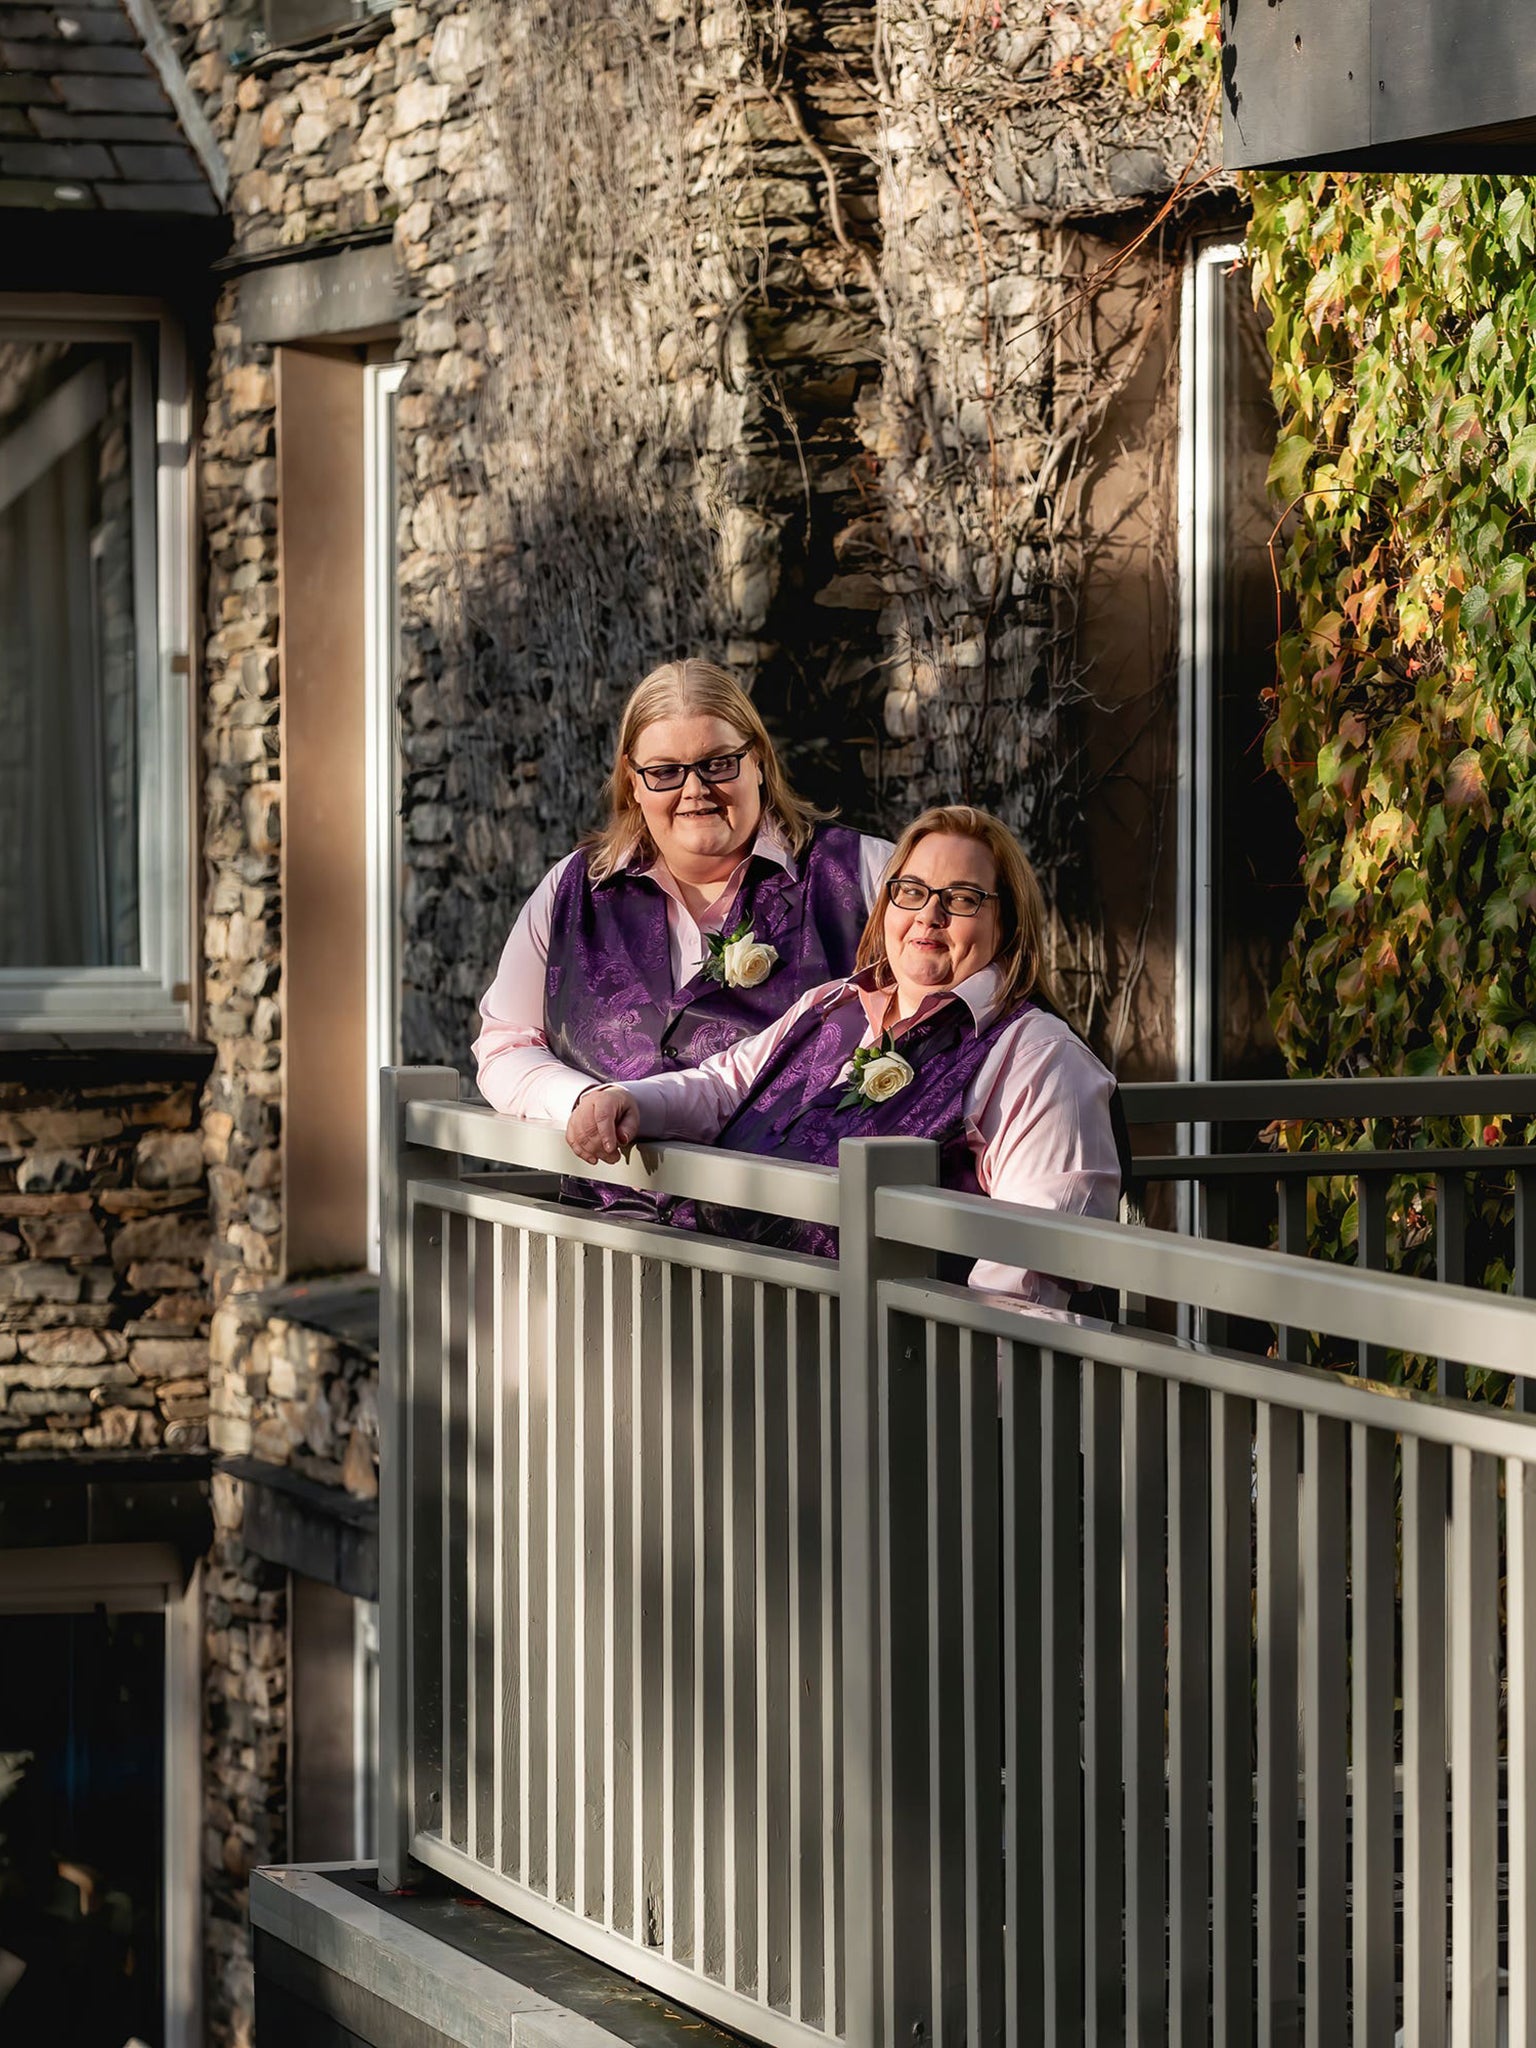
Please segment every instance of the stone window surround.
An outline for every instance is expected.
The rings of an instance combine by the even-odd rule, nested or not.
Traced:
[[[159,301],[74,295],[36,296],[0,294],[0,336],[128,341],[134,348],[134,411],[135,573],[141,733],[139,851],[141,962],[135,967],[0,969],[0,1033],[186,1033],[190,1030],[193,893],[192,822],[192,655],[194,624],[193,451],[191,394],[184,336],[167,309]]]
[[[128,1542],[0,1551],[0,1614],[108,1611],[163,1613],[165,1634],[164,1815],[163,1901],[165,2010],[165,2048],[200,2048],[203,2041],[201,1888],[202,1748],[202,1624],[200,1567],[194,1566],[189,1578],[176,1548],[169,1543]]]

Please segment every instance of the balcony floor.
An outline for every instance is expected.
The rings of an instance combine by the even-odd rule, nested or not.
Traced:
[[[379,1893],[372,1869],[334,1865],[261,1869],[251,1876],[251,1916],[255,1939],[257,2048],[493,2048],[729,2048],[737,2039],[510,1916],[420,1873],[421,1890],[404,1897]]]

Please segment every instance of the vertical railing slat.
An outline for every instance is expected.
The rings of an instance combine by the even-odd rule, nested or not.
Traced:
[[[695,1662],[700,1651],[695,1632],[697,1576],[696,1523],[699,1478],[695,1455],[698,1397],[691,1274],[670,1263],[661,1270],[662,1373],[665,1389],[662,1491],[668,1536],[663,1582],[664,1664],[667,1675],[663,1737],[663,1837],[670,1859],[667,1888],[665,1948],[675,1961],[696,1967],[698,1934],[694,1922],[698,1853],[697,1752],[694,1734]]]
[[[1168,1479],[1169,1999],[1172,2048],[1205,2048],[1211,2004],[1211,1844],[1209,1822],[1211,1681],[1211,1581],[1210,1397],[1201,1390],[1170,1383],[1167,1389]]]
[[[881,1186],[935,1184],[938,1148],[927,1141],[884,1139],[844,1143],[839,1150],[839,1491],[842,1732],[840,1758],[843,1829],[843,2032],[850,2041],[878,2041],[890,2030],[884,2002],[889,1941],[890,1857],[883,1832],[890,1805],[887,1746],[883,1741],[890,1602],[887,1563],[891,1519],[883,1463],[886,1436],[884,1355],[888,1336],[878,1290],[884,1277],[928,1275],[937,1263],[928,1252],[886,1243],[876,1235],[874,1210]]]
[[[1165,1956],[1165,1673],[1166,1603],[1164,1458],[1166,1405],[1162,1383],[1143,1374],[1123,1374],[1124,1574],[1125,1587],[1123,1737],[1126,1808],[1126,2033],[1143,2048],[1156,2048],[1166,2037],[1167,1970]]]
[[[422,1313],[434,1303],[433,1275],[424,1270],[428,1234],[425,1211],[412,1211],[412,1181],[429,1171],[442,1169],[439,1157],[405,1142],[405,1115],[411,1100],[456,1097],[459,1077],[448,1068],[384,1069],[379,1075],[381,1293],[379,1403],[380,1461],[380,1572],[379,1765],[377,1779],[376,1830],[381,1884],[389,1890],[406,1884],[411,1837],[420,1823],[421,1684],[426,1666],[420,1640],[425,1534],[422,1467],[414,1440],[421,1378],[431,1370]]]
[[[1042,1463],[1042,1739],[1041,1743],[1043,1867],[1044,2039],[1056,2048],[1073,2048],[1084,2039],[1084,1933],[1079,1734],[1081,1704],[1078,1673],[1081,1648],[1079,1513],[1079,1449],[1082,1420],[1082,1386],[1076,1360],[1044,1351],[1040,1355],[1042,1414],[1039,1444]]]
[[[1387,1271],[1387,1213],[1391,1176],[1382,1171],[1363,1171],[1357,1175],[1357,1262],[1368,1271]],[[1358,1346],[1359,1370],[1367,1378],[1383,1378],[1387,1367],[1387,1354],[1384,1348],[1362,1340]]]
[[[942,1961],[939,1944],[943,1873],[937,1864],[941,1843],[940,1794],[932,1732],[938,1713],[939,1672],[937,1550],[939,1419],[929,1398],[936,1381],[929,1326],[905,1314],[886,1317],[882,1442],[882,1497],[890,1503],[882,1546],[889,1594],[884,1627],[884,1832],[887,1845],[885,1978],[883,2000],[892,2039],[935,2040]]]
[[[965,1764],[965,1940],[955,1968],[964,1994],[964,2041],[979,2044],[1002,2040],[1003,1848],[1002,1670],[997,1622],[1002,1596],[999,1500],[999,1344],[969,1332],[962,1337],[959,1363],[961,1432],[960,1517],[962,1567],[963,1745]]]
[[[575,1679],[576,1519],[578,1512],[575,1460],[575,1362],[579,1356],[578,1304],[584,1291],[587,1246],[562,1238],[555,1245],[551,1325],[552,1349],[548,1404],[550,1473],[547,1506],[549,1653],[547,1705],[547,1785],[549,1843],[549,1897],[574,1908],[576,1810],[575,1806]]]
[[[515,1702],[515,1552],[511,1534],[519,1483],[515,1465],[516,1406],[519,1372],[512,1273],[518,1234],[500,1223],[493,1230],[491,1351],[493,1386],[492,1506],[494,1575],[491,1621],[494,1780],[491,1861],[498,1874],[511,1875],[515,1867],[512,1816],[515,1809],[514,1734],[517,1718]]]
[[[966,1419],[960,1384],[960,1332],[953,1326],[930,1321],[926,1335],[927,1454],[928,1818],[930,1985],[933,2048],[953,2048],[966,2040],[967,1760],[974,1732],[965,1715],[965,1551],[969,1538],[964,1513],[963,1437]]]
[[[1464,1174],[1436,1174],[1435,1181],[1436,1209],[1436,1278],[1443,1285],[1463,1285],[1466,1279],[1467,1225],[1468,1216],[1467,1182]],[[1437,1363],[1437,1391],[1446,1397],[1461,1398],[1465,1395],[1465,1370],[1459,1362],[1442,1357]]]
[[[1536,1169],[1520,1166],[1512,1172],[1514,1240],[1511,1293],[1516,1297],[1528,1300],[1536,1298]],[[1536,1360],[1533,1360],[1533,1372],[1518,1377],[1513,1401],[1518,1412],[1536,1413]]]
[[[1344,2040],[1347,2026],[1345,1921],[1347,1720],[1346,1590],[1347,1586],[1346,1443],[1344,1425],[1308,1414],[1303,1425],[1302,1553],[1303,1557],[1305,1852],[1305,2037],[1307,2048],[1331,2048]]]
[[[498,1683],[500,1518],[498,1493],[500,1451],[498,1425],[500,1407],[499,1242],[503,1234],[497,1225],[479,1220],[472,1225],[475,1249],[470,1389],[476,1449],[469,1474],[474,1504],[474,1597],[471,1602],[469,1651],[474,1734],[470,1747],[472,1830],[470,1850],[477,1860],[495,1868],[499,1857],[501,1717]]]
[[[1393,2048],[1396,2030],[1394,1931],[1394,1629],[1396,1598],[1395,1439],[1385,1431],[1356,1426],[1352,1432],[1352,1655],[1351,1776],[1353,1789],[1352,1908],[1354,2048]]]
[[[1045,1473],[1041,1362],[1032,1347],[1007,1345],[1001,1375],[1002,1497],[1002,1633],[1005,1772],[1003,1854],[1005,1931],[1003,2041],[1014,2044],[1033,2040],[1045,2009],[1046,1957],[1044,1943],[1046,1917],[1042,1785],[1046,1751],[1042,1710],[1045,1677],[1042,1573],[1047,1563],[1042,1536]]]
[[[1447,1674],[1446,1603],[1446,1517],[1449,1494],[1449,1463],[1445,1447],[1406,1437],[1403,1443],[1403,1912],[1403,2000],[1405,2048],[1444,2048],[1446,2036],[1447,1837],[1446,1720]]]
[[[1277,1249],[1283,1254],[1307,1256],[1309,1241],[1308,1216],[1308,1182],[1303,1171],[1282,1173],[1277,1184]],[[1277,1329],[1277,1354],[1282,1360],[1304,1363],[1307,1357],[1308,1335],[1306,1331],[1283,1325]]]
[[[440,1672],[445,1596],[439,1535],[441,1450],[442,1269],[446,1263],[442,1213],[420,1205],[413,1226],[410,1369],[407,1397],[410,1625],[410,1834],[429,1833],[441,1827],[444,1771],[443,1703]]]
[[[789,1689],[790,1648],[796,1631],[790,1591],[789,1553],[797,1535],[788,1510],[795,1450],[788,1419],[789,1335],[785,1290],[764,1285],[759,1287],[759,1316],[756,1343],[759,1464],[758,1561],[758,1997],[778,2012],[790,2008],[793,1955],[800,1939],[790,1902],[790,1867],[797,1856],[790,1790],[790,1754],[797,1703]]]
[[[1254,2038],[1254,1933],[1253,1776],[1254,1638],[1252,1520],[1254,1473],[1254,1422],[1251,1404],[1219,1393],[1210,1398],[1211,1534],[1212,1999],[1214,2038],[1226,2048],[1250,2048]]]
[[[1497,1722],[1498,1696],[1497,1608],[1498,1586],[1497,1468],[1494,1460],[1458,1445],[1452,1451],[1450,1602],[1452,1876],[1451,2029],[1452,2048],[1483,2048],[1494,2039],[1497,2006],[1498,1904]]]
[[[1259,2048],[1294,2048],[1299,2039],[1298,1899],[1298,1554],[1299,1430],[1295,1412],[1262,1403],[1257,1414],[1257,1506],[1258,2034]]]
[[[443,1779],[440,1825],[443,1841],[463,1850],[468,1843],[468,1752],[469,1504],[470,1415],[468,1372],[469,1274],[469,1221],[447,1212],[440,1218],[444,1244],[442,1307],[442,1425],[440,1472],[440,1516],[443,1581],[442,1673]]]
[[[1086,1362],[1080,1367],[1082,1391],[1083,1493],[1083,1830],[1085,2038],[1091,2048],[1121,2040],[1124,2032],[1125,1961],[1123,1939],[1125,1903],[1125,1825],[1122,1758],[1123,1662],[1122,1622],[1123,1572],[1121,1377],[1114,1368]]]
[[[1522,1461],[1510,1460],[1505,1464],[1508,1747],[1507,1782],[1508,1869],[1508,1995],[1507,2048],[1536,2048],[1536,1820],[1536,1583],[1536,1468]]]

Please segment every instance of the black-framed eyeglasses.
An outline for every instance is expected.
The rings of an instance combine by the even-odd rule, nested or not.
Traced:
[[[988,901],[999,900],[997,892],[989,892],[970,885],[953,885],[935,889],[913,877],[896,877],[886,883],[887,898],[894,907],[911,912],[921,911],[932,898],[937,898],[944,913],[951,917],[967,918],[977,915]]]
[[[643,766],[632,761],[632,767],[652,793],[666,793],[682,788],[691,774],[696,774],[705,785],[728,782],[737,779],[743,758],[753,749],[750,743],[734,751],[686,763],[657,763]]]

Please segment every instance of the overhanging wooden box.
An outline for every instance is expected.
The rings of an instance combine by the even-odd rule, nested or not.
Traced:
[[[1223,159],[1229,169],[1337,168],[1536,172],[1536,9],[1531,0],[1223,0]]]

